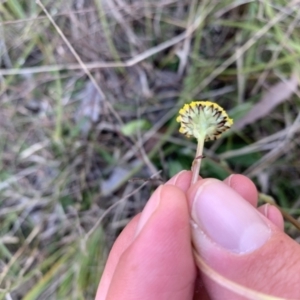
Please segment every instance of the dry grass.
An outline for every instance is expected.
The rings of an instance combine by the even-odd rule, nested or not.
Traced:
[[[249,174],[263,193],[274,197],[279,205],[296,218],[300,215],[300,204],[299,117],[299,94],[295,88],[292,96],[288,88],[285,97],[274,107],[273,98],[268,93],[276,83],[288,82],[293,74],[299,78],[300,34],[300,1],[224,1],[192,0],[188,1],[168,0],[96,0],[42,1],[8,0],[0,3],[2,21],[0,29],[1,73],[0,124],[0,200],[0,299],[93,299],[106,255],[115,238],[132,216],[141,211],[150,193],[160,183],[154,180],[142,186],[140,181],[128,181],[133,177],[147,178],[161,170],[160,176],[165,180],[181,169],[189,169],[194,154],[195,144],[178,135],[174,116],[183,102],[192,99],[210,99],[225,107],[237,123],[268,95],[270,104],[267,112],[241,128],[237,128],[220,141],[207,145],[201,174],[223,179],[232,172]],[[299,233],[288,222],[285,229],[294,238],[299,240]]]

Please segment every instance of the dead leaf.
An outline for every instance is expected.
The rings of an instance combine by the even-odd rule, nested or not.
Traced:
[[[88,82],[80,97],[81,97],[81,102],[75,116],[76,121],[80,124],[80,129],[83,134],[87,134],[91,128],[93,123],[96,123],[99,119],[101,111],[101,103],[103,100],[101,96],[96,89],[92,82]]]
[[[109,178],[100,182],[101,194],[104,196],[106,196],[110,194],[125,181],[126,181],[126,179],[129,175],[131,171],[128,169],[127,169],[120,167],[115,167],[112,173]]]
[[[271,87],[264,95],[260,101],[252,107],[252,109],[241,119],[236,122],[233,127],[234,130],[240,130],[249,124],[253,123],[262,118],[266,116],[277,106],[283,102],[289,99],[296,90],[298,85],[298,77],[294,73],[289,80],[280,82]]]

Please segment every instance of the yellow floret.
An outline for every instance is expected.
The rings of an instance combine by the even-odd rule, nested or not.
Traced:
[[[179,132],[189,137],[193,136],[198,139],[204,138],[206,140],[214,140],[220,137],[220,135],[231,127],[233,123],[233,120],[229,118],[227,114],[224,109],[217,104],[213,102],[207,101],[195,101],[184,105],[179,111],[179,115],[175,120],[181,124]]]

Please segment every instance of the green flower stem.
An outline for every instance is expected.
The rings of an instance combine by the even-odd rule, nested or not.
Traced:
[[[191,185],[192,185],[198,181],[198,178],[200,170],[203,153],[204,142],[205,140],[205,136],[202,136],[197,139],[198,143],[196,153],[195,158],[192,164],[192,178]]]

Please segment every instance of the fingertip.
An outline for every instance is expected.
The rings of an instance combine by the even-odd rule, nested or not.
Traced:
[[[166,200],[165,201],[171,197],[176,197],[176,199],[178,199],[182,198],[186,199],[186,197],[184,191],[178,186],[170,184],[164,184],[166,185],[162,186],[161,195],[162,200]]]
[[[135,236],[136,237],[145,226],[146,224],[158,208],[160,204],[161,198],[161,193],[163,189],[164,185],[160,185],[154,192],[146,204],[142,212],[139,222],[138,222],[136,231]]]
[[[212,178],[206,178],[198,181],[189,188],[187,194],[187,198],[189,206],[190,210],[191,209],[193,204],[193,200],[194,200],[197,193],[202,187],[203,186],[207,184],[208,182],[213,181],[219,181],[218,179]]]
[[[150,220],[156,213],[157,209],[162,213],[168,214],[168,211],[173,211],[178,204],[184,207],[188,205],[186,205],[186,197],[184,193],[181,189],[176,186],[170,184],[166,184],[158,187],[152,195],[148,201],[142,213],[136,230],[135,237],[137,237],[147,224]],[[169,210],[164,211],[164,207],[167,205],[170,205],[170,201],[172,201],[172,207],[169,208]]]
[[[177,180],[180,176],[189,172],[190,171],[184,170],[180,171],[180,172],[176,174],[167,181],[166,184],[170,184],[175,185]]]
[[[256,189],[250,188],[250,192],[244,193],[245,189],[240,189],[240,185],[248,184],[250,180],[241,175],[235,175],[227,180],[226,184],[214,179],[204,179],[192,186],[187,194],[189,202],[193,204],[192,216],[196,224],[193,228],[193,242],[199,254],[205,263],[218,273],[234,282],[258,292],[291,299],[297,299],[296,295],[300,295],[299,278],[299,245],[278,228],[283,228],[283,220],[279,210],[271,205],[257,209],[252,206],[253,193],[256,197]],[[204,276],[204,283],[213,299],[238,299],[233,291],[226,290],[209,277]],[[252,193],[252,199],[247,195]],[[263,217],[258,211],[262,211]],[[240,194],[234,193],[233,189]],[[251,205],[246,203],[245,198]],[[197,209],[198,214],[194,213]]]
[[[185,192],[189,189],[192,176],[192,172],[190,171],[184,170],[173,176],[170,180],[165,183],[169,185],[174,185],[180,189],[184,192]]]
[[[239,174],[232,174],[224,180],[224,184],[225,183],[233,189],[252,205],[255,207],[257,206],[258,198],[257,188],[256,187],[252,181],[247,177],[243,175]]]
[[[165,299],[190,299],[192,295],[196,273],[191,248],[191,238],[188,211],[186,197],[183,191],[175,185],[167,184],[161,187],[159,204],[132,243],[123,254],[115,272],[110,286],[107,299],[122,299],[122,296],[134,293],[134,299],[162,299],[161,295],[167,295]]]
[[[104,300],[108,291],[110,283],[121,256],[128,247],[129,247],[133,240],[137,225],[139,221],[141,214],[138,214],[128,223],[119,236],[115,242],[111,250],[108,258],[106,262],[106,265],[101,277],[96,296],[95,300]]]
[[[284,222],[283,217],[279,209],[273,205],[272,205],[268,203],[259,207],[258,210],[260,212],[267,218],[276,226],[282,231],[284,231]]]

